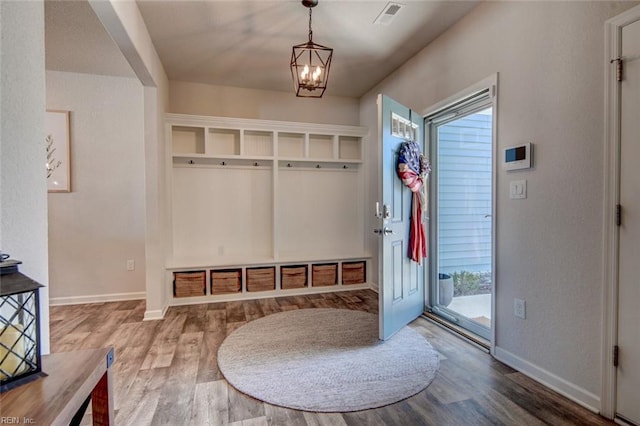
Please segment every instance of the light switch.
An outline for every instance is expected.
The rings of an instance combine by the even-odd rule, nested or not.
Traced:
[[[527,198],[527,180],[519,180],[517,181],[510,181],[510,199],[523,199]]]

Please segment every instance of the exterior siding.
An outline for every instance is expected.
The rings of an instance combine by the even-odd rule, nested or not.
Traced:
[[[439,194],[438,215],[439,273],[452,273],[458,271],[482,272],[491,271],[491,218],[485,216],[491,214],[492,196],[491,184],[492,168],[492,137],[491,132],[492,116],[488,114],[476,113],[469,116],[438,126],[438,190]]]

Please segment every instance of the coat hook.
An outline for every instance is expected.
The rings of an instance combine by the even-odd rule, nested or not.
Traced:
[[[189,164],[195,164],[193,160],[189,160],[188,163]]]
[[[226,165],[226,162],[224,161],[223,160],[220,164],[224,166]]]
[[[289,163],[288,162],[287,167],[291,168],[289,167],[292,167],[291,163]]]
[[[320,169],[321,167],[318,163],[316,166],[317,169]]]
[[[343,169],[348,169],[349,167],[347,165],[343,165]]]
[[[254,166],[258,167],[257,166],[259,165],[258,162],[254,162]]]

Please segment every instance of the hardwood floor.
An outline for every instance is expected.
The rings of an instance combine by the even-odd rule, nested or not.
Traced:
[[[425,319],[418,319],[409,325],[424,335],[441,354],[441,365],[435,380],[424,391],[403,401],[381,408],[351,413],[336,413],[326,414],[296,411],[266,404],[240,393],[226,383],[217,367],[216,357],[217,349],[227,334],[249,321],[269,314],[292,309],[327,307],[360,310],[377,313],[378,300],[375,291],[359,291],[174,307],[169,308],[164,320],[142,322],[145,306],[144,301],[134,301],[51,307],[51,351],[56,352],[111,346],[115,347],[114,380],[114,400],[117,425],[210,425],[224,424],[250,426],[257,425],[492,425],[604,425],[613,423],[585,409],[499,362],[465,341]],[[90,424],[90,413],[83,420],[83,424]]]

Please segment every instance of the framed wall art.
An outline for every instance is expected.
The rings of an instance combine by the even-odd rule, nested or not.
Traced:
[[[70,133],[69,119],[70,115],[70,111],[50,110],[46,110],[45,131],[47,185],[49,192],[71,192]]]

